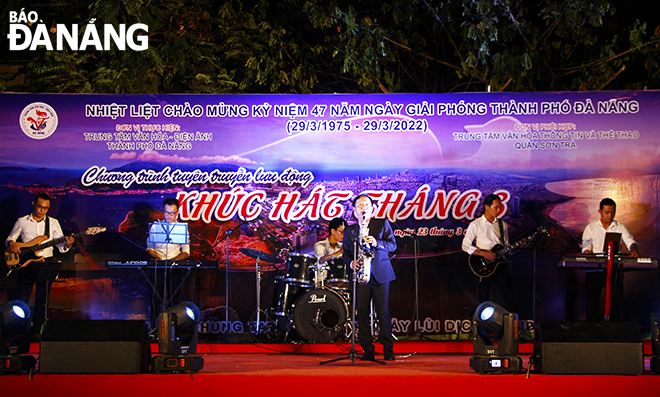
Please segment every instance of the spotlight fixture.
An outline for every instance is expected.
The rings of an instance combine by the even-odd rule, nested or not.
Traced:
[[[182,372],[189,371],[193,373],[202,369],[204,364],[203,357],[188,355],[196,352],[198,337],[198,331],[197,326],[201,318],[201,314],[199,308],[191,302],[183,302],[159,314],[157,322],[157,330],[158,350],[161,355],[152,357],[152,369],[159,373],[168,372]]]
[[[26,371],[31,371],[34,367],[36,359],[30,355],[20,355],[29,351],[31,337],[30,332],[30,310],[27,304],[21,301],[10,301],[0,306],[0,373],[20,373]]]
[[[472,325],[472,335],[474,354],[470,360],[470,366],[473,370],[482,374],[487,373],[516,373],[522,370],[522,358],[517,357],[519,345],[518,315],[514,313],[509,313],[502,307],[495,303],[488,301],[479,305],[473,316]]]

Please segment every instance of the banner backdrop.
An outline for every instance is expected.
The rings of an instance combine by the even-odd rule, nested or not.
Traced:
[[[52,289],[49,318],[147,318],[153,293],[140,268],[121,268],[122,263],[147,260],[146,241],[149,223],[162,218],[162,199],[175,196],[181,204],[179,221],[189,224],[192,258],[214,267],[191,272],[183,281],[183,296],[199,305],[204,314],[201,332],[211,335],[227,331],[245,331],[257,308],[255,260],[238,250],[245,247],[283,258],[282,265],[262,264],[260,306],[271,321],[279,273],[286,267],[286,253],[312,254],[314,242],[327,236],[327,223],[336,216],[353,222],[351,199],[365,191],[378,202],[376,217],[390,219],[399,245],[391,258],[398,278],[391,285],[390,304],[396,336],[423,333],[456,335],[469,330],[469,319],[477,304],[475,281],[460,245],[468,223],[481,215],[483,196],[495,192],[503,198],[502,218],[509,223],[511,242],[528,235],[541,225],[549,230],[534,245],[513,255],[512,269],[520,318],[525,321],[584,318],[583,271],[557,268],[563,254],[577,252],[585,224],[598,219],[598,202],[608,196],[617,202],[616,219],[626,224],[637,239],[642,256],[658,257],[660,91],[624,92],[328,95],[130,95],[0,94],[0,192],[3,239],[19,215],[30,213],[34,193],[47,192],[53,199],[49,215],[57,217],[65,230],[78,232],[95,225],[106,225],[107,232],[82,238],[72,251],[59,257],[65,265]],[[648,325],[650,312],[659,310],[657,271],[631,271],[625,276],[624,317]],[[6,290],[15,286],[15,272],[4,280]],[[229,296],[225,296],[225,270],[229,267]],[[225,322],[225,304],[231,308],[231,322]],[[107,268],[108,260],[121,265]]]

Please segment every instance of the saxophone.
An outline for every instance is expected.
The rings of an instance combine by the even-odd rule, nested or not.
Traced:
[[[370,281],[371,267],[371,261],[374,255],[373,246],[366,242],[366,238],[369,234],[368,225],[368,220],[359,223],[359,237],[358,258],[357,260],[358,264],[356,277],[358,282],[361,284],[366,284]]]

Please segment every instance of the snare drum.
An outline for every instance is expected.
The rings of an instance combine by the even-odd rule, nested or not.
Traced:
[[[284,276],[284,280],[290,284],[309,287],[314,285],[314,272],[313,267],[315,267],[317,260],[314,256],[303,254],[293,253],[288,255],[287,262],[286,273]]]
[[[341,290],[345,290],[349,289],[349,281],[348,266],[345,266],[343,259],[340,257],[329,259],[326,264],[327,268],[327,275],[325,279],[325,284],[334,289]]]
[[[298,298],[306,291],[306,289],[298,286],[292,285],[284,280],[283,276],[276,276],[274,284],[273,297],[271,307],[271,312],[278,316],[291,316],[293,307]]]

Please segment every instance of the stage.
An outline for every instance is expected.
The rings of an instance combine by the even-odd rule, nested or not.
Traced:
[[[40,374],[4,375],[0,377],[4,394],[8,395],[87,396],[123,395],[127,396],[198,395],[202,393],[215,395],[334,396],[356,393],[372,395],[467,395],[484,396],[494,392],[538,396],[581,395],[603,396],[626,395],[655,395],[660,388],[660,376],[649,371],[650,345],[645,341],[645,374],[632,376],[614,375],[548,375],[535,372],[515,374],[496,374],[482,375],[470,370],[471,343],[464,341],[435,342],[431,341],[402,341],[395,344],[396,361],[384,365],[358,360],[347,360],[321,365],[322,361],[349,356],[350,344],[342,343],[316,344],[233,344],[201,343],[197,352],[204,358],[204,369],[194,374],[158,374],[151,372],[125,375],[81,374],[64,375]],[[523,343],[520,350],[524,368],[527,369],[532,349],[532,343]],[[31,353],[38,357],[38,345],[33,345]],[[376,358],[381,359],[383,355],[377,353]],[[158,346],[152,345],[152,350],[156,351]]]

